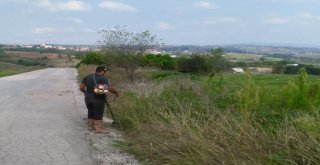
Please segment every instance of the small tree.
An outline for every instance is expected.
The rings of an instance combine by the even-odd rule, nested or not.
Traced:
[[[285,66],[281,63],[279,62],[278,62],[274,64],[272,68],[272,73],[274,74],[278,74],[282,73],[283,70]]]
[[[226,69],[227,62],[226,61],[223,57],[224,52],[222,48],[218,48],[216,49],[212,49],[210,52],[211,55],[213,55],[213,65],[215,72],[220,72]]]
[[[180,72],[189,73],[198,73],[202,74],[209,73],[212,69],[212,64],[209,58],[203,56],[195,55],[194,55],[190,58],[179,58],[177,63],[178,67],[178,69]]]
[[[159,64],[161,69],[164,70],[171,70],[175,69],[175,63],[174,59],[167,54],[163,55],[158,55],[158,64]]]
[[[3,56],[5,52],[4,49],[0,48],[0,57],[2,54]]]
[[[83,58],[80,63],[83,64],[96,64],[100,65],[98,64],[103,64],[103,57],[100,53],[96,52],[88,52]]]
[[[113,63],[117,66],[123,68],[126,72],[129,78],[133,81],[135,72],[139,65],[143,57],[141,56],[149,49],[154,49],[160,45],[155,35],[152,35],[149,31],[145,31],[140,33],[136,33],[130,32],[124,27],[116,26],[116,28],[99,31],[102,36],[102,40],[98,42],[101,45],[102,51],[106,52],[107,55],[111,57]]]
[[[159,55],[150,54],[146,54],[143,59],[140,64],[140,65],[144,66],[148,65],[160,67],[163,70],[171,70],[175,69],[175,63],[174,59],[167,54],[162,55],[158,54]]]

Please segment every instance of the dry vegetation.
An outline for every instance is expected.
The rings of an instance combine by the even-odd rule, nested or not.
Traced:
[[[123,95],[112,106],[120,123],[120,128],[124,130],[127,136],[127,142],[118,142],[118,146],[136,155],[144,164],[282,164],[318,164],[320,160],[320,135],[319,131],[320,123],[320,82],[308,82],[304,71],[298,76],[282,86],[268,87],[256,84],[250,75],[237,82],[239,86],[235,87],[225,82],[224,77],[204,78],[194,75],[172,75],[162,78],[153,79],[151,75],[158,72],[146,72],[142,70],[137,73],[139,78],[133,83],[120,76],[125,72],[120,70],[111,73],[111,79],[114,84],[123,91]],[[81,75],[88,71],[84,65],[78,69]],[[267,82],[276,81],[271,79]]]
[[[16,74],[18,74],[24,72],[32,71],[33,70],[37,69],[39,68],[33,67],[26,67],[14,64],[7,63],[3,62],[0,62],[0,77]]]
[[[79,59],[71,58],[71,55],[60,54],[50,53],[31,52],[15,51],[6,51],[4,56],[0,60],[1,61],[9,63],[14,63],[19,65],[28,66],[37,66],[45,68],[46,67],[75,67],[80,61]]]
[[[6,51],[6,54],[12,56],[18,57],[31,58],[35,58],[33,59],[39,58],[43,58],[54,59],[58,58],[58,54],[50,53],[45,53],[35,52],[31,52],[15,51]]]

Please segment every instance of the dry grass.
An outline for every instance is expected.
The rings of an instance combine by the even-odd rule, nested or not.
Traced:
[[[123,95],[112,107],[122,129],[126,132],[127,143],[122,143],[121,147],[126,150],[132,152],[146,164],[273,164],[318,164],[320,160],[320,136],[319,129],[320,125],[319,108],[307,109],[297,109],[297,113],[291,113],[290,105],[285,105],[281,111],[268,104],[278,97],[273,95],[268,90],[255,85],[248,76],[245,85],[234,94],[227,93],[227,86],[216,92],[211,88],[216,88],[217,84],[210,84],[208,88],[192,80],[187,76],[156,81],[146,78],[140,78],[133,83],[128,83],[122,73],[115,76],[116,84],[121,84]],[[217,107],[217,103],[223,102],[227,97],[234,97],[238,99],[226,99],[228,106],[222,109]],[[114,71],[111,76],[122,71]],[[289,95],[296,95],[293,90]],[[279,117],[280,111],[283,116]],[[263,122],[259,121],[263,118]]]
[[[38,67],[30,67],[22,66],[14,64],[2,62],[0,62],[0,77],[8,76],[21,73],[30,71],[38,69],[41,69]]]
[[[15,51],[6,51],[6,54],[10,56],[22,57],[27,58],[43,58],[45,57],[49,59],[56,59],[58,56],[58,54],[51,53],[47,53],[31,52]]]

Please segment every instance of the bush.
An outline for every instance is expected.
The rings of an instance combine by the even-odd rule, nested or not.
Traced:
[[[301,64],[298,66],[286,66],[285,69],[284,73],[287,74],[297,74],[298,72],[301,68],[305,68],[306,72],[311,75],[320,75],[320,68],[310,65],[305,65]]]
[[[178,67],[178,71],[185,73],[199,73],[204,74],[202,73],[207,73],[211,72],[213,68],[212,63],[211,63],[209,58],[203,56],[199,56],[195,55],[190,58],[179,58],[177,62]]]
[[[162,69],[163,70],[174,70],[175,68],[175,62],[173,58],[166,54],[162,55],[146,54],[140,64],[143,66],[148,65],[152,66],[156,66]]]
[[[93,64],[103,64],[103,56],[98,52],[88,52],[83,58],[80,63],[83,64],[88,64],[86,65]]]
[[[3,55],[5,51],[3,50],[5,49],[0,48],[0,56]]]

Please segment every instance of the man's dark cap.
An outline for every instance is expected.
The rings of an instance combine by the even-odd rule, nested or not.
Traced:
[[[105,66],[99,66],[96,68],[96,72],[107,71],[111,71],[111,69]]]

